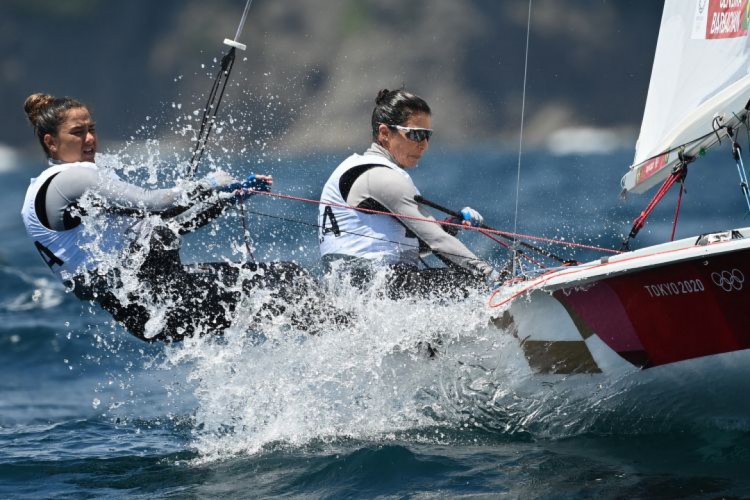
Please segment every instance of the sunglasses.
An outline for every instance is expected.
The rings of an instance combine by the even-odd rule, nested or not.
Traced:
[[[396,129],[405,132],[405,137],[410,140],[416,142],[428,141],[433,133],[432,129],[410,127],[406,127],[397,125],[384,124],[392,129]]]

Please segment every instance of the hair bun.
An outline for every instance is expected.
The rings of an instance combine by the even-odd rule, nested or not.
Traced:
[[[28,120],[30,121],[32,125],[36,126],[36,122],[39,115],[43,113],[46,108],[51,105],[55,98],[50,95],[42,93],[36,93],[31,95],[25,100],[24,107]]]
[[[378,93],[375,101],[377,105],[383,104],[386,100],[388,95],[391,91],[387,89],[383,89],[378,92]]]

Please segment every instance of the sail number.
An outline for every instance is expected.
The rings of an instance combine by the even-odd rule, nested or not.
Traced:
[[[700,279],[694,279],[690,280],[678,281],[647,285],[643,285],[650,297],[658,297],[673,296],[694,293],[705,292],[705,287]]]

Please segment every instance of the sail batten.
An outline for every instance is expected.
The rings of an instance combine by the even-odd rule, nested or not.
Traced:
[[[644,115],[633,164],[621,182],[626,191],[643,192],[664,179],[678,160],[678,150],[689,157],[717,142],[718,138],[713,134],[717,119],[721,126],[734,126],[744,118],[750,93],[750,47],[748,43],[748,26],[750,2],[746,0],[666,0],[660,30]]]

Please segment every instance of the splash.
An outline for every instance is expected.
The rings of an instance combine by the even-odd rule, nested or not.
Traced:
[[[337,310],[347,312],[348,324],[341,326],[331,323],[313,335],[295,328],[278,318],[266,323],[252,336],[238,328],[226,333],[222,339],[191,339],[169,349],[168,363],[177,366],[187,363],[191,366],[190,380],[197,384],[195,394],[199,404],[195,417],[195,444],[205,458],[243,453],[255,453],[274,443],[301,446],[316,440],[345,438],[368,439],[396,432],[433,426],[451,418],[454,411],[443,402],[445,377],[452,377],[457,368],[468,361],[494,363],[454,349],[456,343],[487,339],[487,317],[484,309],[466,307],[479,297],[475,295],[463,305],[427,299],[392,301],[377,292],[384,277],[383,272],[367,290],[344,283],[327,283],[326,295]]]

